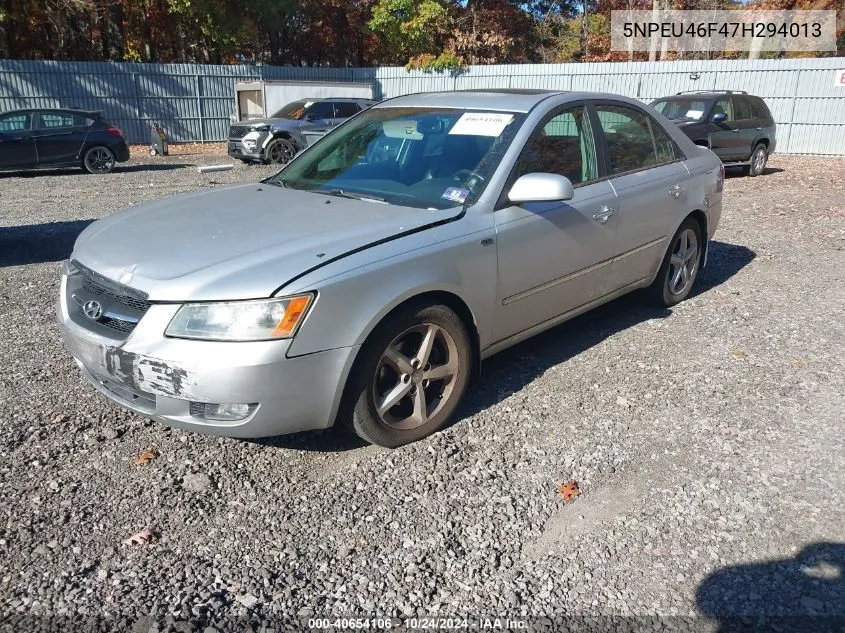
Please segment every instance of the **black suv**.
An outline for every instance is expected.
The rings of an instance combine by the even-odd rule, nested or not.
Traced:
[[[110,173],[117,162],[129,161],[129,148],[120,130],[109,123],[103,116],[103,112],[68,109],[21,109],[0,114],[0,171],[52,167],[81,167],[91,173],[100,174]]]
[[[742,91],[698,91],[681,93],[653,101],[650,105],[677,124],[680,129],[697,144],[710,148],[727,165],[743,165],[749,176],[757,176],[763,172],[769,155],[775,151],[776,141],[776,125],[769,110],[762,99]]]

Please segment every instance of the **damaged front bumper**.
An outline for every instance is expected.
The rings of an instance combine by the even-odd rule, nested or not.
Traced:
[[[64,340],[87,380],[114,402],[170,426],[206,433],[245,438],[266,437],[331,426],[335,418],[343,384],[357,348],[342,348],[287,358],[290,341],[230,342],[196,341],[164,337],[164,331],[178,309],[178,304],[152,304],[130,334],[123,339],[119,332],[113,336],[88,326],[81,308],[71,297],[67,275],[63,275],[57,313]],[[213,420],[202,417],[204,404],[242,403],[249,405],[249,414],[240,420]]]

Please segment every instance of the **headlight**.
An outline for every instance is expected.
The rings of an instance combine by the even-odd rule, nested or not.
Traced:
[[[207,303],[186,304],[181,307],[166,329],[166,336],[181,338],[228,341],[256,341],[288,338],[292,337],[312,304],[314,296],[310,294],[276,299]]]

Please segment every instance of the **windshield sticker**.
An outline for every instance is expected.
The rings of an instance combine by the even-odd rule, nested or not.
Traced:
[[[685,117],[688,118],[692,119],[696,119],[700,118],[703,114],[704,112],[700,110],[688,110],[686,113]]]
[[[491,113],[466,113],[461,116],[448,133],[451,135],[465,135],[498,137],[513,118],[513,114]]]
[[[383,130],[386,137],[393,138],[419,140],[424,138],[423,134],[418,131],[417,126],[417,121],[413,120],[394,120],[383,122]]]
[[[465,202],[470,193],[468,189],[452,187],[450,187],[443,193],[441,197],[447,200],[461,204]]]

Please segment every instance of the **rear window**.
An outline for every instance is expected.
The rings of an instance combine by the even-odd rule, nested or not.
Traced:
[[[74,127],[81,127],[91,125],[94,120],[80,115],[74,115],[66,113],[53,113],[41,113],[40,120],[39,129],[48,129]]]

